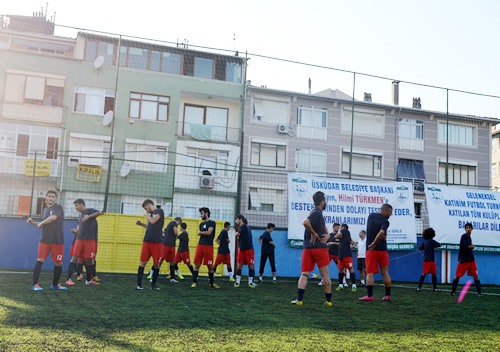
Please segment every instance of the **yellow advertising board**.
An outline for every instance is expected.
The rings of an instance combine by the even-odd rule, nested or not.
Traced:
[[[36,160],[36,165],[35,176],[38,177],[42,177],[49,176],[50,174],[50,161],[46,160]],[[25,159],[24,162],[24,172],[26,176],[33,176],[33,173],[35,165],[35,160],[33,159]]]
[[[85,165],[79,164],[77,173],[76,178],[78,181],[91,182],[100,182],[100,178],[102,173],[102,166],[89,165]]]

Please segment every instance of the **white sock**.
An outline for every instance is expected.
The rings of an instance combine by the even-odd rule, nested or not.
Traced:
[[[152,277],[153,274],[153,270],[150,270],[150,274]]]
[[[233,272],[229,272],[229,278],[232,279],[233,277]]]
[[[236,276],[236,284],[240,284],[241,278],[241,276],[237,275]]]
[[[180,270],[176,270],[177,275],[179,276],[180,274]]]
[[[248,279],[248,283],[249,285],[252,284],[253,280],[253,277],[250,277],[249,275]]]
[[[360,283],[365,284],[365,280],[364,279],[360,281],[362,282]]]
[[[259,280],[262,281],[263,281],[263,277],[261,276],[259,276]]]
[[[356,284],[353,284],[352,287],[356,287]]]
[[[277,281],[277,278],[275,277],[273,277],[273,281]]]

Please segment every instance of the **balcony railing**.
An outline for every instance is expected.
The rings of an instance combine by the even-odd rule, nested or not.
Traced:
[[[238,128],[232,128],[220,126],[216,126],[204,124],[196,124],[187,122],[179,121],[178,124],[178,135],[201,141],[212,141],[221,142],[240,143],[240,132]]]

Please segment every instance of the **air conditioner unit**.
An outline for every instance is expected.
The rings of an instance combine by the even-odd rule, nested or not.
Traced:
[[[288,134],[288,132],[289,126],[285,124],[279,124],[278,127],[278,133],[287,134]]]
[[[214,188],[215,182],[215,177],[213,176],[208,176],[204,175],[200,177],[200,188],[203,188],[210,189]]]

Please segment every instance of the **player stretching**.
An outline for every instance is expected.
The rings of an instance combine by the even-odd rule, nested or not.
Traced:
[[[68,288],[63,286],[58,283],[62,272],[62,265],[64,253],[64,234],[63,230],[64,216],[64,211],[62,206],[56,203],[57,195],[56,191],[50,190],[46,194],[45,200],[47,207],[43,209],[42,218],[42,222],[35,222],[31,218],[27,219],[27,223],[33,225],[42,230],[40,241],[38,247],[37,261],[34,268],[33,275],[33,283],[32,290],[37,291],[44,291],[39,285],[39,278],[42,266],[48,256],[52,251],[52,260],[54,263],[53,280],[50,290],[67,290]]]
[[[393,209],[391,205],[386,203],[381,206],[379,213],[371,213],[368,218],[367,223],[367,237],[366,266],[367,276],[366,281],[367,295],[358,299],[361,301],[373,301],[373,294],[374,276],[378,271],[378,266],[380,266],[380,270],[383,277],[385,288],[385,295],[383,300],[387,301],[391,301],[391,280],[388,269],[389,264],[389,260],[386,240],[387,236],[387,230],[389,226],[389,222],[388,220],[392,214]]]
[[[218,289],[220,287],[214,283],[213,260],[213,242],[215,235],[216,225],[215,221],[210,220],[210,211],[208,207],[199,208],[200,216],[203,221],[199,226],[198,236],[200,237],[196,250],[194,261],[193,281],[192,288],[196,288],[199,269],[202,263],[207,266],[210,283],[209,287]]]
[[[460,243],[457,268],[455,277],[452,284],[452,290],[448,295],[454,295],[459,282],[459,279],[464,276],[467,271],[468,275],[473,277],[477,292],[478,297],[483,297],[481,291],[481,284],[477,272],[477,268],[476,263],[473,252],[472,252],[475,247],[472,244],[471,235],[473,228],[472,223],[466,223],[464,227],[465,227],[465,234],[463,234],[461,238]]]
[[[423,268],[422,274],[419,280],[419,285],[417,290],[421,292],[424,279],[429,272],[432,276],[433,291],[438,292],[437,285],[437,278],[436,274],[437,272],[435,260],[435,252],[434,248],[441,247],[441,244],[437,242],[433,239],[435,236],[435,231],[431,228],[429,228],[424,230],[422,235],[425,241],[418,249],[424,251]]]
[[[151,289],[158,292],[160,289],[156,285],[159,273],[159,263],[162,250],[162,231],[164,223],[164,211],[160,208],[156,208],[153,201],[148,199],[143,202],[142,206],[145,210],[144,214],[147,220],[147,224],[140,221],[136,221],[136,225],[142,226],[146,229],[143,241],[137,279],[137,290],[143,290],[142,281],[144,273],[144,269],[149,259],[153,257],[154,266],[152,280]]]
[[[340,291],[343,290],[344,273],[345,269],[349,270],[351,275],[352,285],[352,292],[356,292],[356,279],[352,259],[352,248],[356,246],[356,242],[351,239],[350,233],[348,230],[348,225],[343,223],[342,230],[334,236],[336,239],[340,239],[339,252],[338,262],[339,276],[339,285],[336,291]]]
[[[239,239],[239,250],[237,260],[237,266],[236,281],[233,287],[240,287],[241,276],[243,265],[248,265],[248,288],[254,288],[259,286],[252,282],[255,275],[254,264],[254,252],[252,240],[252,233],[250,227],[248,226],[246,218],[240,214],[236,216],[235,221],[236,224],[239,228],[235,238]]]
[[[218,264],[227,264],[227,270],[229,274],[229,281],[234,282],[233,274],[231,264],[231,260],[229,246],[230,241],[229,239],[228,232],[230,228],[230,223],[225,221],[224,225],[224,229],[220,233],[216,241],[219,245],[218,251],[215,263],[216,264],[212,267],[215,274]]]
[[[186,232],[187,226],[185,222],[180,224],[182,232],[176,238],[179,239],[179,244],[177,252],[175,258],[175,262],[178,263],[184,262],[188,267],[192,275],[194,269],[190,262],[189,241],[189,237],[187,231]]]
[[[339,232],[340,228],[340,224],[338,223],[334,223],[333,225],[333,229],[332,233],[330,233],[328,242],[327,243],[329,250],[329,255],[330,263],[332,259],[337,267],[338,264],[338,256],[340,240],[335,238],[335,235]],[[318,284],[318,286],[322,286],[323,284],[323,280],[321,280]]]
[[[83,268],[84,258],[82,257],[81,256],[76,264],[70,261],[67,272],[68,274],[66,282],[66,285],[70,286],[75,285],[75,281],[74,283],[71,277],[76,267],[77,270],[80,264]],[[74,235],[70,249],[69,255],[71,259],[73,257],[74,249],[75,244],[78,233],[78,226],[77,228],[73,228],[70,230]],[[79,275],[77,279],[80,279]]]
[[[313,195],[314,207],[307,218],[303,222],[305,229],[303,246],[301,275],[298,284],[298,292],[297,299],[290,302],[295,305],[303,305],[303,297],[307,285],[307,281],[311,271],[314,270],[315,263],[317,264],[323,281],[323,286],[325,293],[326,301],[324,304],[327,306],[332,306],[331,280],[329,276],[328,267],[330,261],[327,243],[329,239],[328,230],[326,227],[322,213],[325,208],[327,203],[325,193],[318,191]]]
[[[163,238],[163,248],[159,266],[164,262],[162,261],[168,261],[170,265],[170,282],[175,283],[179,282],[175,278],[175,273],[176,263],[175,258],[176,254],[175,250],[175,246],[178,233],[178,226],[182,221],[181,217],[176,217],[175,219],[169,222],[165,230],[165,234]]]
[[[273,277],[273,283],[275,284],[277,283],[275,263],[275,245],[271,236],[271,234],[276,226],[272,223],[268,223],[266,230],[258,239],[259,243],[261,246],[261,257],[259,275],[259,281],[262,282],[263,280],[263,276],[265,265],[268,257],[271,268]]]
[[[68,277],[71,278],[79,257],[83,256],[85,261],[86,273],[87,278],[85,282],[86,285],[100,285],[93,278],[95,271],[95,266],[94,262],[97,246],[97,242],[98,224],[96,218],[103,213],[99,211],[91,208],[86,208],[84,200],[78,198],[74,203],[75,209],[80,213],[79,218],[78,235],[77,235],[71,261],[68,268]],[[69,285],[74,285],[71,279],[65,282]]]

